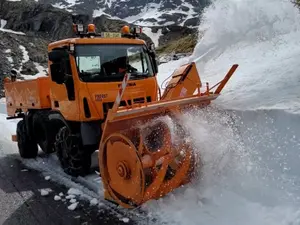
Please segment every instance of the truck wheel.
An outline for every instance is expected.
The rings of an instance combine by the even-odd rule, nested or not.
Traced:
[[[55,137],[57,132],[55,131],[56,127],[52,124],[51,124],[49,119],[48,117],[50,113],[49,111],[39,111],[41,112],[36,112],[33,116],[33,129],[35,136],[36,141],[44,153],[49,154],[54,152],[54,147]]]
[[[83,150],[80,145],[79,138],[74,135],[70,135],[70,130],[65,126],[59,130],[56,136],[55,147],[56,153],[58,157],[62,167],[66,173],[72,176],[84,176],[88,174],[90,170],[91,164],[91,156],[88,152]]]
[[[26,125],[24,121],[25,120],[22,120],[18,122],[17,127],[17,131],[16,129],[18,147],[20,156],[23,158],[35,158],[37,155],[38,151],[38,147],[34,139],[29,136],[26,129]]]

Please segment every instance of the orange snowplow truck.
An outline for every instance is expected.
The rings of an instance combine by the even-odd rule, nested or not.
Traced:
[[[48,76],[27,80],[6,79],[4,86],[5,90],[8,119],[22,119],[17,123],[16,134],[12,138],[18,145],[20,156],[24,158],[37,158],[38,147],[48,155],[55,152],[64,171],[71,176],[85,176],[91,172],[91,155],[98,149],[99,170],[105,192],[105,198],[125,207],[133,208],[151,199],[160,198],[176,188],[189,182],[195,169],[201,162],[194,152],[180,115],[191,107],[205,107],[220,95],[221,91],[238,66],[234,64],[221,82],[210,89],[207,83],[203,92],[199,91],[202,85],[195,62],[182,65],[171,74],[168,84],[162,94],[157,82],[158,67],[153,45],[148,45],[138,37],[142,29],[124,26],[119,33],[96,33],[94,24],[90,24],[86,27],[80,24],[73,27],[78,36],[48,44]]]

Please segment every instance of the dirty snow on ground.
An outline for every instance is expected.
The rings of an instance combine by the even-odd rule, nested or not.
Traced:
[[[76,203],[72,203],[72,204],[68,206],[68,209],[73,211],[74,210],[77,208],[78,204],[78,202],[74,202]]]
[[[7,22],[6,20],[0,19],[0,31],[10,33],[21,35],[25,35],[25,33],[21,32],[14,31],[9,29],[5,29],[4,27],[6,26]]]
[[[55,195],[54,198],[55,201],[57,201],[61,200],[61,197],[57,195]]]
[[[10,56],[8,56],[6,57],[11,64],[13,63],[13,58]]]
[[[121,219],[124,223],[128,223],[130,221],[129,218],[123,218]]]
[[[29,61],[29,57],[28,52],[26,49],[23,45],[20,45],[19,47],[22,51],[23,56],[22,63],[23,64]]]
[[[22,77],[26,80],[33,79],[35,79],[39,77],[43,77],[47,75],[47,68],[43,67],[43,66],[36,62],[33,62],[33,63],[38,71],[38,73],[37,74],[29,75],[25,75],[21,73],[22,68],[24,64],[30,60],[29,54],[27,50],[23,45],[19,45],[19,47],[22,52],[22,59],[20,67],[17,69],[16,69],[17,71],[20,75]],[[13,59],[11,56],[7,56],[7,60],[8,59],[10,63],[13,63]],[[4,52],[8,54],[12,52],[10,51],[12,50],[8,49]]]
[[[40,192],[42,196],[48,196],[51,191],[51,189],[41,189]]]
[[[44,67],[39,64],[40,63],[35,62],[32,64],[34,64],[36,68],[39,72],[33,75],[27,75],[21,74],[21,76],[25,79],[23,80],[28,80],[35,79],[40,77],[44,77],[47,76],[47,68]]]
[[[47,68],[44,67],[39,64],[40,63],[34,62],[34,64],[36,68],[38,71],[38,73],[33,76],[46,76],[47,74]]]
[[[17,68],[17,72],[20,73],[24,64],[29,61],[29,57],[28,52],[24,46],[23,45],[19,45],[19,47],[22,52],[22,57],[21,64],[19,68],[18,70]],[[23,76],[22,74],[21,76]]]
[[[8,49],[4,50],[4,53],[8,55],[6,57],[11,64],[13,63],[13,59],[10,55],[11,51],[11,49]]]
[[[76,203],[78,201],[74,198],[73,198],[68,201],[71,203]]]
[[[93,206],[97,205],[98,204],[98,200],[95,198],[94,198],[90,200],[90,205]]]

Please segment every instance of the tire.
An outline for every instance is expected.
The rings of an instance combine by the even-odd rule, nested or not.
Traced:
[[[91,165],[91,154],[87,151],[86,151],[81,147],[79,138],[71,134],[70,130],[65,126],[59,130],[56,136],[55,147],[56,154],[65,173],[75,177],[80,176],[84,176],[89,174]]]
[[[52,112],[48,111],[38,111],[40,112],[36,112],[33,116],[33,129],[35,136],[36,141],[44,153],[49,154],[53,153],[55,151],[54,147],[55,137],[56,139],[56,134],[58,130],[55,125],[51,124],[51,123],[48,116]]]
[[[24,120],[22,120],[18,122],[17,127],[16,134],[17,132],[17,142],[19,153],[22,158],[34,158],[37,156],[38,152],[38,148],[37,144],[33,138],[30,138],[30,137],[27,132],[26,125]]]

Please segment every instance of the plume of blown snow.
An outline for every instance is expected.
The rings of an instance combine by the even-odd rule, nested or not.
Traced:
[[[203,21],[198,30],[205,33],[199,40],[190,59],[195,61],[200,72],[202,81],[208,81],[212,84],[216,83],[221,80],[229,69],[234,64],[240,64],[237,70],[222,92],[223,94],[216,102],[221,103],[228,108],[243,109],[283,109],[290,112],[296,113],[300,113],[299,92],[299,76],[300,70],[298,60],[300,52],[300,39],[298,38],[300,34],[300,16],[299,11],[290,1],[274,0],[259,1],[259,0],[250,1],[230,0],[227,1],[215,0],[212,5],[207,8],[203,16]]]
[[[203,21],[199,28],[204,34],[199,40],[192,56],[189,60],[196,62],[203,84],[206,80],[213,84],[221,80],[232,64],[239,63],[239,68],[229,82],[218,99],[212,103],[213,107],[206,110],[193,110],[183,116],[183,121],[193,140],[193,147],[205,165],[191,183],[174,191],[164,198],[157,201],[148,202],[144,207],[150,215],[160,219],[158,223],[173,224],[229,224],[255,224],[259,225],[268,224],[280,225],[296,224],[300,222],[299,199],[299,188],[300,178],[289,170],[288,165],[295,157],[299,157],[299,145],[284,144],[290,140],[295,140],[296,128],[294,128],[295,134],[290,133],[287,139],[283,138],[287,131],[282,130],[285,126],[292,127],[299,119],[288,125],[278,122],[284,119],[277,115],[272,117],[257,110],[262,109],[300,112],[299,95],[299,81],[300,29],[300,16],[299,12],[290,1],[274,0],[259,1],[215,0],[204,12]],[[252,110],[256,112],[248,119],[241,111],[242,119],[234,113],[225,113],[222,109]],[[292,152],[294,157],[289,156],[287,152]],[[242,123],[247,118],[247,124]]]

